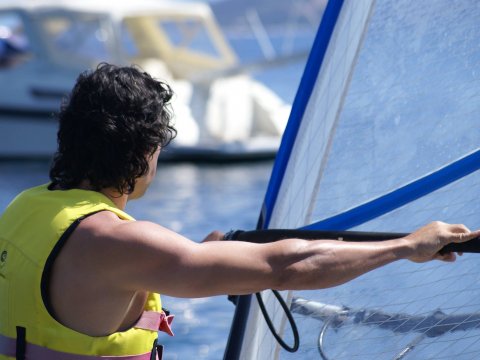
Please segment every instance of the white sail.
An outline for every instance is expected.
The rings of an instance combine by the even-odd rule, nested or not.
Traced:
[[[340,12],[338,21],[349,25],[344,27],[335,27],[330,42],[340,44],[335,46],[330,45],[325,56],[324,62],[312,92],[311,101],[307,107],[304,117],[322,119],[322,121],[304,121],[300,127],[298,137],[306,140],[295,142],[280,190],[277,203],[274,208],[269,227],[274,228],[297,228],[308,223],[309,219],[308,213],[314,204],[317,182],[327,157],[330,144],[329,137],[333,134],[340,110],[348,85],[357,53],[366,27],[373,1],[363,1],[351,2]],[[276,358],[279,350],[278,344],[271,334],[259,309],[257,304],[253,304],[248,321],[245,341],[245,345],[242,349],[241,359],[265,359]],[[282,329],[285,324],[284,314],[274,296],[268,292],[264,292],[263,298],[273,321],[277,329]],[[309,174],[300,177],[304,183],[300,186],[290,186],[291,182],[299,179],[298,174]],[[313,143],[317,144],[314,154],[306,149]],[[298,196],[303,197],[303,201],[298,201]],[[289,294],[283,294],[287,299]],[[336,84],[333,88],[332,83]]]
[[[472,228],[480,228],[478,195],[480,188],[478,140],[480,136],[480,48],[477,43],[480,36],[480,4],[476,0],[393,1],[350,0],[340,1],[331,0],[328,4],[295,102],[268,190],[263,211],[263,225],[272,228],[295,228],[318,222],[317,228],[333,230],[350,229],[369,231],[409,232],[432,220],[463,223]],[[430,263],[420,265],[401,261],[365,275],[345,285],[327,290],[283,293],[289,303],[294,298],[301,343],[298,353],[290,354],[280,348],[268,329],[255,301],[248,307],[248,318],[239,359],[442,359],[471,359],[480,357],[480,280],[477,255],[465,254],[456,264]],[[293,342],[283,311],[272,296],[267,293],[262,295],[273,323],[288,344]],[[347,306],[350,310],[351,318],[342,312]],[[340,309],[331,317],[331,309]]]

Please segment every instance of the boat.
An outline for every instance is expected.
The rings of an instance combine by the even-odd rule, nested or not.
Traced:
[[[69,92],[80,72],[94,68],[102,61],[123,65],[135,64],[155,77],[170,84],[176,94],[172,103],[178,135],[163,155],[163,159],[230,160],[272,158],[276,153],[291,107],[271,90],[253,78],[239,61],[218,25],[207,3],[160,0],[116,1],[114,6],[109,1],[79,0],[5,0],[0,3],[0,141],[0,158],[50,158],[56,147],[56,122],[54,116],[62,101]],[[275,63],[275,58],[257,64],[256,68]]]
[[[321,21],[274,165],[258,223],[258,229],[302,229],[338,234],[338,240],[348,240],[354,232],[366,232],[373,238],[384,231],[405,235],[434,220],[464,224],[473,230],[480,227],[478,198],[480,194],[480,150],[479,146],[480,80],[478,69],[480,50],[478,46],[480,8],[476,1],[453,2],[446,0],[432,2],[383,0],[329,0]],[[315,291],[265,291],[256,295],[235,297],[236,309],[224,360],[297,359],[480,359],[480,276],[478,270],[478,254],[466,253],[453,264],[434,261],[421,264],[399,261],[363,275],[352,281],[337,287]],[[479,239],[470,244],[472,252],[480,252]]]

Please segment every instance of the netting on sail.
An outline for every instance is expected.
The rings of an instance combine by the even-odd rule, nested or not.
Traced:
[[[426,177],[478,150],[480,107],[480,26],[480,4],[474,0],[457,1],[439,0],[424,2],[412,0],[388,1],[346,0],[343,4],[298,131],[271,215],[268,219],[270,228],[295,228],[335,216],[389,194],[417,179]],[[338,359],[469,359],[480,357],[480,279],[477,254],[466,254],[454,264],[435,262],[417,264],[401,261],[364,275],[350,283],[330,289],[283,294],[291,301],[301,339],[300,351],[291,355],[275,345],[260,316],[250,316],[241,357],[251,359],[279,358]],[[480,227],[479,215],[480,172],[471,172],[413,200],[399,205],[372,219],[341,224],[341,228],[370,231],[409,232],[433,220],[465,224],[472,228]],[[283,330],[287,342],[292,340],[280,308],[268,294],[263,296],[278,329]],[[251,313],[259,312],[254,304]]]
[[[465,254],[454,264],[432,262],[421,264],[400,261],[364,275],[347,284],[335,288],[318,291],[298,291],[291,294],[294,299],[292,309],[297,314],[296,319],[302,344],[300,352],[304,358],[341,359],[476,359],[480,353],[480,276],[478,272],[478,254]],[[465,206],[472,202],[471,194],[479,191],[480,176],[477,172],[389,213],[355,228],[371,231],[414,229],[436,218],[451,222],[466,222],[478,226],[478,205]],[[338,307],[335,313],[326,313],[325,305]],[[290,335],[286,331],[286,337],[291,341]],[[290,358],[282,353],[281,358]],[[320,344],[321,334],[324,340]],[[325,356],[320,356],[321,349]]]

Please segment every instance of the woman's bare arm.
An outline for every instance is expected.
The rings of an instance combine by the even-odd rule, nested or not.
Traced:
[[[309,241],[298,239],[290,239],[268,244],[255,244],[232,241],[212,241],[199,244],[151,222],[136,222],[112,221],[99,227],[91,218],[84,228],[85,235],[96,237],[91,250],[91,269],[97,268],[108,281],[119,287],[131,290],[148,290],[179,297],[199,297],[223,294],[246,294],[269,288],[280,289],[313,289],[335,286],[350,280],[364,273],[399,259],[409,259],[415,261],[427,261],[435,258],[452,261],[452,255],[441,256],[437,253],[446,243],[466,241],[480,235],[480,231],[471,233],[461,225],[452,225],[435,222],[404,238],[379,242],[352,243],[328,240]]]

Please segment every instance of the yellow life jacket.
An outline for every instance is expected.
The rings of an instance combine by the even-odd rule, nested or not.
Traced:
[[[162,310],[159,294],[150,293],[143,314],[138,323],[128,330],[114,333],[108,336],[94,337],[77,332],[61,324],[51,316],[42,297],[42,282],[49,257],[56,253],[82,218],[100,211],[111,211],[121,219],[134,220],[131,216],[117,208],[110,199],[98,192],[77,189],[67,190],[49,190],[46,184],[25,191],[15,198],[0,218],[0,360],[11,359],[80,360],[97,358],[139,360],[157,359],[155,346],[159,328],[166,327],[172,320]]]

